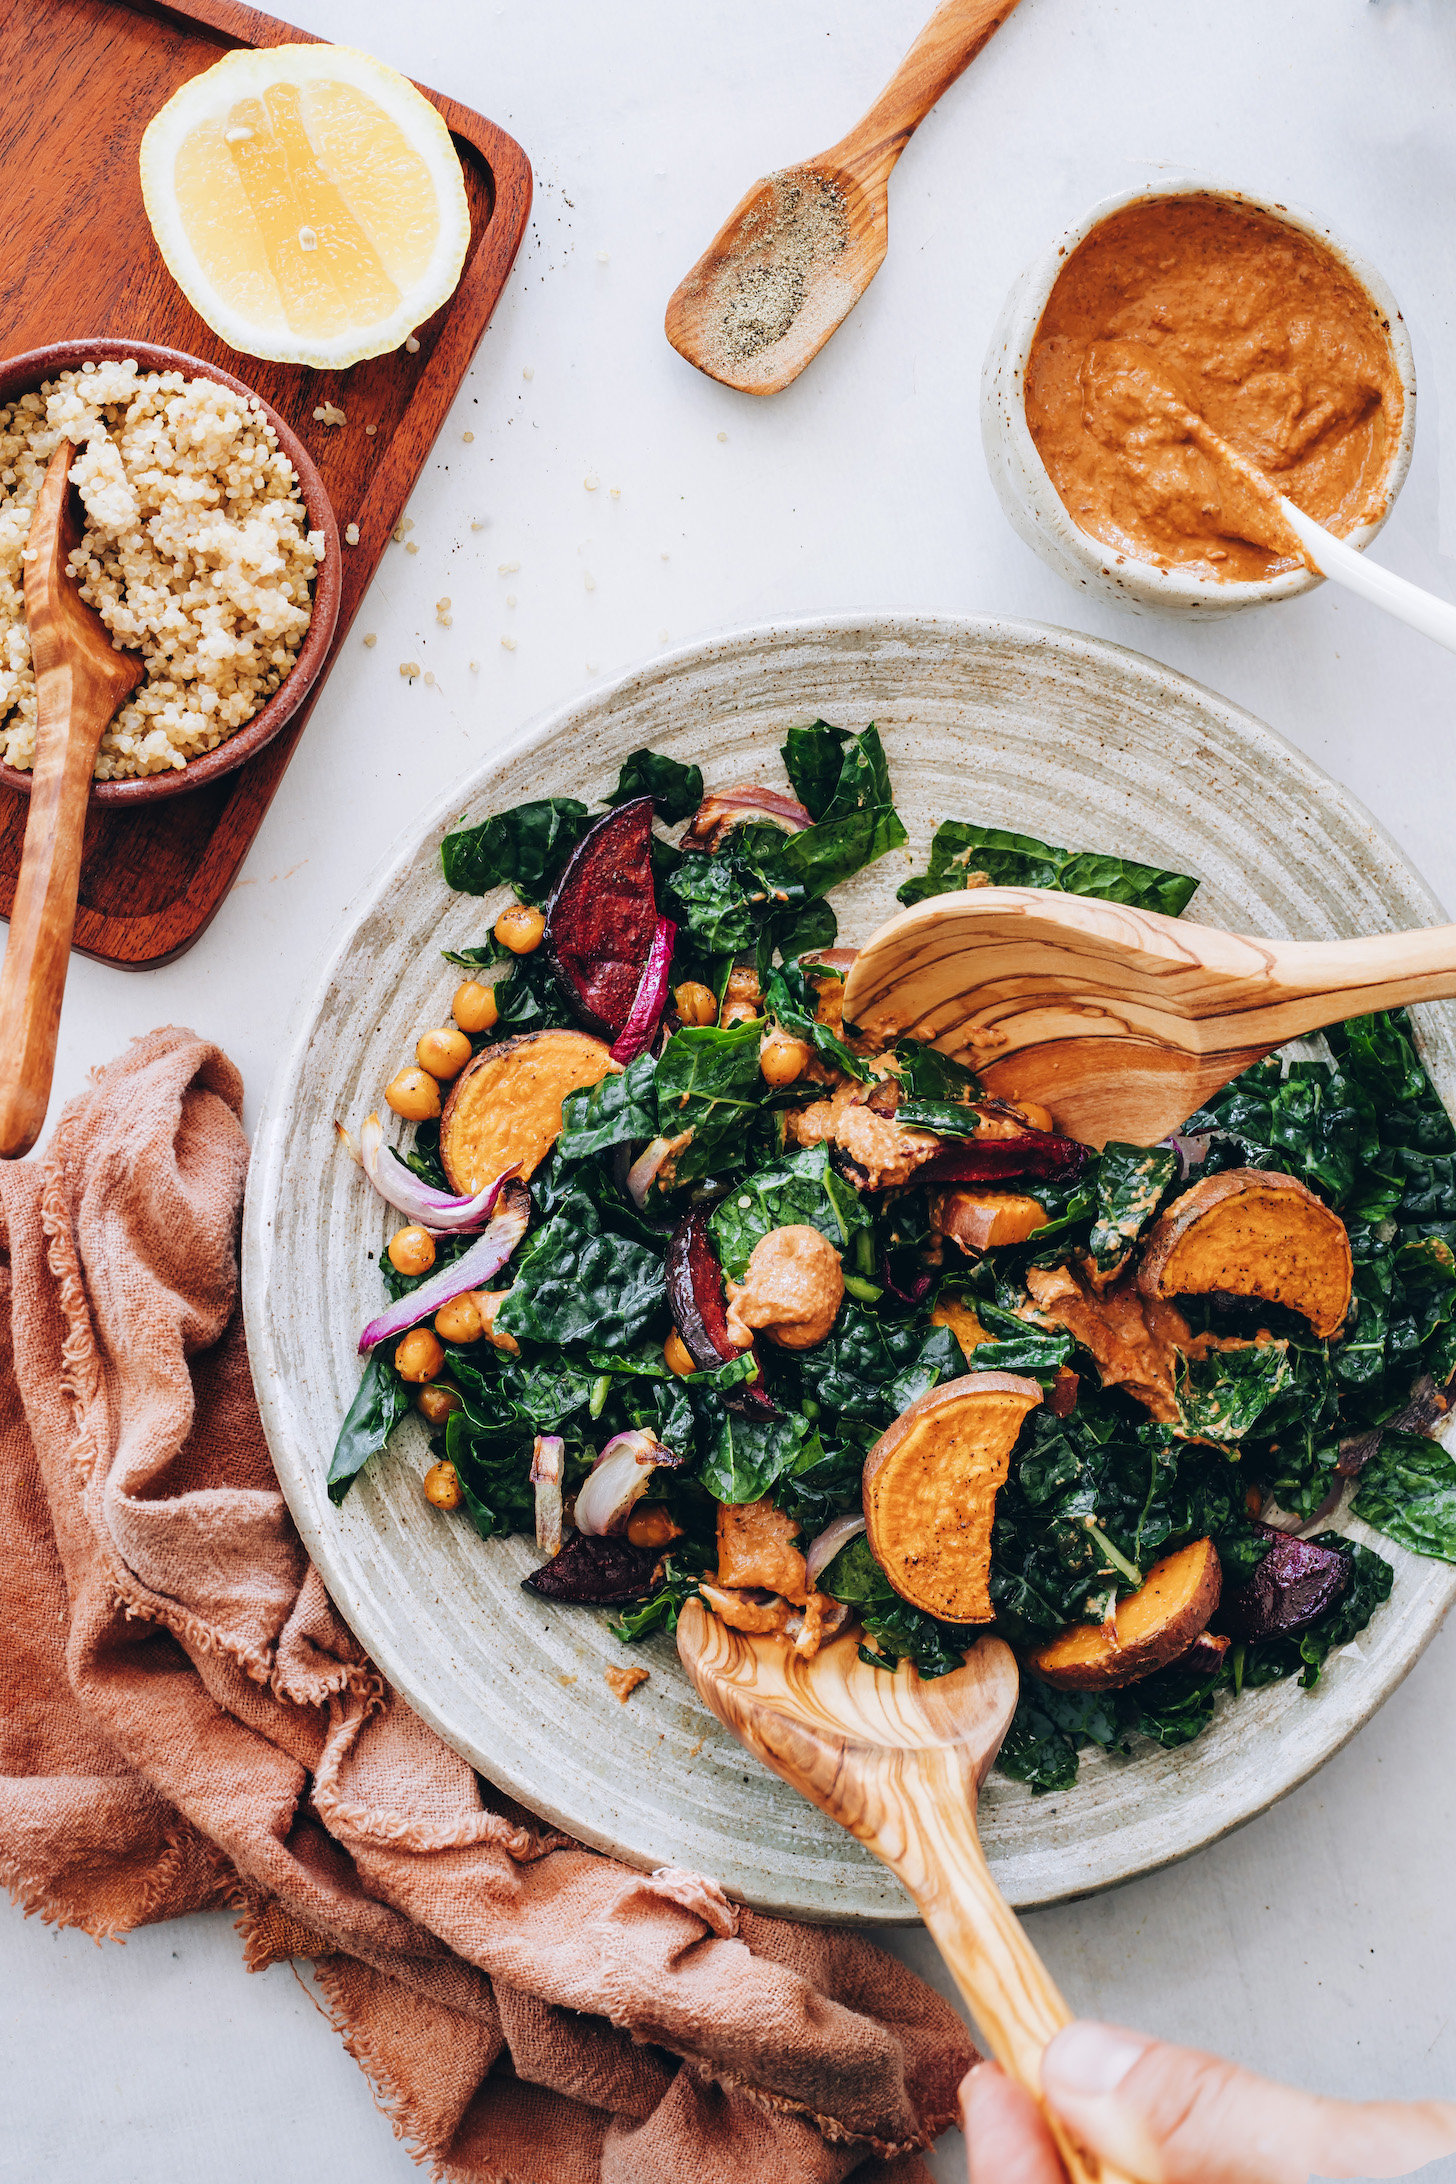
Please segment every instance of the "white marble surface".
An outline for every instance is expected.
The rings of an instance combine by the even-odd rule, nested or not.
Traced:
[[[328,930],[415,808],[532,714],[661,647],[739,622],[861,606],[1003,611],[1094,630],[1162,658],[1250,706],[1361,794],[1447,901],[1456,904],[1450,745],[1456,661],[1334,591],[1203,630],[1101,610],[1061,585],[1009,533],[992,498],[980,453],[975,393],[986,336],[1012,277],[1047,237],[1095,199],[1165,165],[1189,166],[1319,210],[1385,271],[1411,325],[1422,396],[1415,464],[1378,556],[1415,580],[1456,595],[1456,19],[1447,0],[1027,0],[921,131],[893,180],[891,257],[851,321],[792,391],[761,404],[702,380],[668,350],[659,323],[670,288],[753,176],[832,141],[867,103],[918,26],[926,0],[644,0],[466,4],[467,0],[311,0],[309,28],[365,46],[496,118],[525,144],[538,176],[533,224],[504,301],[412,503],[418,555],[392,549],[236,889],[199,945],[170,969],[132,977],[76,959],[63,1016],[57,1099],[136,1032],[174,1020],[219,1038],[260,1096],[291,998]],[[1311,2086],[1360,2095],[1456,2092],[1456,1910],[1447,1881],[1456,1721],[1447,1634],[1370,1728],[1311,1784],[1238,1836],[1172,1872],[1030,1922],[1073,2006],[1214,2047]],[[376,2184],[417,2175],[333,2034],[283,1967],[247,1980],[227,1918],[195,1919],[104,1948],[0,1912],[0,2179],[23,2184],[239,2184],[258,2176]],[[410,657],[434,669],[433,690],[397,676]],[[899,1947],[934,1975],[924,1937],[907,1933]],[[936,2172],[956,2176],[959,2147],[945,2141]],[[449,594],[454,628],[436,625],[434,600]],[[1426,2173],[1456,2184],[1456,2159]]]

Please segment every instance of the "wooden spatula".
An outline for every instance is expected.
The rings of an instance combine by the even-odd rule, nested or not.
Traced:
[[[1175,1129],[1221,1086],[1283,1042],[1368,1011],[1456,995],[1456,926],[1322,943],[1274,941],[1237,935],[1125,906],[1043,890],[986,887],[929,899],[887,922],[856,957],[842,1001],[845,1019],[882,1040],[901,1035],[924,1040],[978,1068],[985,1088],[1001,1098],[1034,1100],[1051,1110],[1058,1128],[1099,1149],[1109,1138],[1153,1144]]]
[[[668,340],[690,363],[726,384],[757,395],[778,391],[799,375],[857,302],[882,264],[888,244],[888,177],[914,130],[1013,9],[1017,0],[942,0],[880,97],[855,128],[825,153],[756,182],[672,295],[664,321]]]
[[[979,1792],[1015,1711],[1020,1680],[1014,1656],[1000,1639],[984,1637],[970,1650],[964,1668],[926,1682],[909,1665],[891,1673],[861,1661],[855,1634],[839,1638],[805,1661],[777,1634],[754,1637],[730,1629],[693,1599],[682,1609],[677,1636],[679,1654],[698,1694],[745,1748],[849,1831],[895,1872],[913,1898],[996,2060],[1041,2101],[1041,2054],[1071,2014],[988,1870],[975,1825]],[[1055,2117],[1047,2118],[1073,2184],[1128,2184],[1119,2175],[1073,2146]]]
[[[82,538],[67,477],[76,449],[63,441],[49,463],[32,518],[24,567],[24,597],[37,690],[37,720],[33,778],[22,857],[0,982],[0,1158],[23,1156],[39,1136],[48,1105],[78,892],[86,808],[101,736],[117,710],[141,679],[145,665],[139,655],[116,650],[99,616],[81,600],[65,563]]]

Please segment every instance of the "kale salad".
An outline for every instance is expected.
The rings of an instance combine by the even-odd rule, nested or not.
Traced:
[[[451,1025],[426,1031],[384,1098],[411,1129],[396,1151],[374,1115],[344,1145],[403,1223],[380,1256],[381,1310],[359,1336],[366,1369],[332,1455],[328,1491],[339,1502],[411,1407],[432,1427],[427,1498],[480,1535],[533,1534],[543,1559],[525,1583],[548,1600],[610,1608],[623,1643],[673,1628],[686,1599],[800,1650],[851,1642],[884,1673],[949,1674],[983,1631],[1003,1635],[1022,1662],[1022,1699],[998,1765],[1039,1792],[1069,1787],[1086,1745],[1184,1744],[1245,1691],[1294,1675],[1309,1689],[1391,1592],[1391,1563],[1334,1527],[1344,1510],[1411,1551],[1456,1562],[1456,1465],[1433,1437],[1456,1366],[1456,1137],[1399,1013],[1362,1016],[1326,1033],[1317,1058],[1269,1057],[1228,1085],[1162,1145],[1078,1145],[1044,1109],[991,1096],[971,1068],[926,1044],[879,1048],[845,1019],[834,888],[906,841],[879,738],[816,723],[787,733],[788,792],[750,783],[706,793],[699,769],[643,749],[628,759],[604,811],[558,796],[462,825],[442,845],[451,888],[514,898],[462,953]],[[1056,889],[1180,915],[1196,879],[950,819],[900,902],[989,885]]]

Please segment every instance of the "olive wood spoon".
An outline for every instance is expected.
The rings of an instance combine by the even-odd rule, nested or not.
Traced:
[[[1284,1042],[1366,1012],[1456,996],[1456,926],[1325,942],[1277,941],[1237,935],[1124,905],[1043,890],[986,886],[926,900],[886,922],[859,953],[846,979],[844,1018],[881,1042],[901,1036],[922,1040],[972,1065],[993,1096],[1036,1101],[1051,1110],[1058,1128],[1099,1149],[1110,1137],[1153,1144],[1175,1130],[1221,1086]]]
[[[1128,339],[1095,344],[1089,353],[1084,388],[1084,408],[1089,426],[1109,443],[1127,445],[1131,435],[1161,423],[1192,442],[1234,476],[1240,488],[1242,528],[1248,537],[1277,553],[1293,553],[1315,573],[1341,585],[1450,650],[1456,651],[1456,606],[1380,566],[1303,512],[1261,468],[1231,445],[1160,376],[1155,355],[1145,344]]]
[[[99,616],[82,602],[65,562],[82,538],[67,477],[76,451],[63,441],[50,460],[32,516],[24,557],[24,600],[38,697],[34,766],[22,858],[0,980],[0,1157],[13,1160],[27,1152],[39,1136],[48,1105],[78,892],[86,811],[100,739],[118,708],[141,680],[145,665],[138,655],[117,650]]]
[[[857,1635],[844,1634],[805,1660],[778,1634],[750,1635],[729,1628],[693,1598],[682,1609],[677,1632],[678,1653],[700,1697],[749,1752],[855,1836],[896,1874],[916,1903],[993,2055],[1040,2103],[1042,2053],[1072,2015],[991,1876],[976,1832],[977,1797],[1015,1712],[1020,1684],[1015,1658],[1001,1639],[983,1637],[967,1653],[964,1668],[924,1681],[908,1663],[892,1673],[861,1661]],[[1126,2179],[1073,2145],[1055,2115],[1046,2116],[1072,2184],[1128,2184]]]
[[[859,300],[883,261],[888,245],[888,178],[911,134],[1015,7],[1017,0],[942,0],[874,105],[853,129],[826,152],[755,183],[669,299],[664,325],[668,340],[691,364],[725,384],[753,394],[773,394],[796,379]],[[844,244],[810,279],[794,316],[777,339],[736,361],[717,346],[714,322],[746,273],[750,282],[774,245],[771,232],[777,212],[796,189],[817,197],[827,187],[837,191],[843,206]]]

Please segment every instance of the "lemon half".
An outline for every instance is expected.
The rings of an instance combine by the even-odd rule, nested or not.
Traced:
[[[147,215],[169,271],[207,324],[234,349],[257,358],[338,369],[396,348],[451,295],[459,279],[471,233],[461,165],[442,116],[405,78],[362,51],[324,43],[236,51],[182,86],[149,124],[140,147],[141,180]]]

